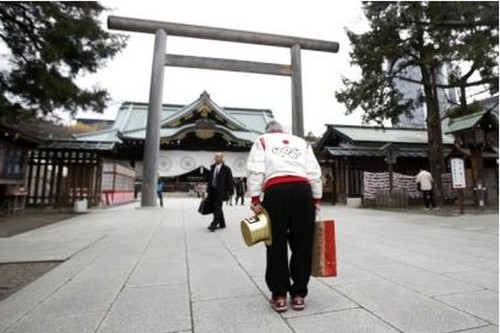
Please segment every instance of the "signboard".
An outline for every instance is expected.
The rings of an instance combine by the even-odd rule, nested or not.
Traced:
[[[464,160],[460,158],[453,158],[452,157],[451,162],[452,188],[457,189],[466,188],[465,170],[464,167]]]

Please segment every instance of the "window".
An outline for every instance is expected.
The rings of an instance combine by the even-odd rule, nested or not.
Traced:
[[[0,150],[0,178],[9,179],[13,179],[22,180],[23,176],[23,160],[24,154],[22,150],[14,148],[5,148]]]

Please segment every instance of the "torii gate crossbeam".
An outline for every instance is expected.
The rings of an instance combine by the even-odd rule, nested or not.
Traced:
[[[220,28],[157,21],[113,16],[108,16],[108,28],[125,31],[155,34],[155,41],[149,102],[147,126],[143,162],[143,186],[141,202],[142,207],[156,206],[156,188],[158,164],[160,123],[160,111],[162,102],[164,73],[164,66],[170,66],[224,70],[265,74],[291,76],[292,88],[292,133],[299,136],[304,136],[302,90],[301,49],[337,53],[340,45],[336,42],[326,41],[297,37]],[[208,58],[166,54],[166,40],[167,34],[177,36],[262,45],[284,47],[291,48],[291,64],[287,65],[225,59]]]

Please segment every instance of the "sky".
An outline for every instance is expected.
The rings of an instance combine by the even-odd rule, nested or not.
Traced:
[[[361,10],[361,2],[334,2],[314,0],[302,1],[273,1],[255,0],[251,1],[217,0],[168,0],[164,1],[101,1],[104,6],[112,9],[103,16],[105,30],[107,15],[112,15],[251,31],[318,39],[338,42],[340,46],[338,54],[304,50],[301,54],[304,120],[305,133],[311,131],[318,136],[324,133],[326,123],[361,125],[361,113],[345,116],[345,107],[336,101],[334,93],[343,87],[341,81],[342,75],[354,79],[360,72],[350,65],[349,52],[350,48],[345,28],[358,32],[364,31],[367,25]],[[215,103],[223,107],[260,108],[272,110],[275,118],[287,128],[291,129],[291,77],[209,70],[165,67],[163,103],[188,104],[197,99],[203,91],[207,91]],[[127,47],[95,74],[79,79],[82,86],[99,86],[107,89],[112,99],[109,108],[100,118],[114,119],[119,106],[124,101],[148,102],[153,54],[154,35],[148,34],[121,32],[130,36]],[[290,64],[290,49],[274,47],[196,39],[172,36],[167,38],[167,53],[285,64]],[[96,115],[82,111],[78,116],[91,118]]]

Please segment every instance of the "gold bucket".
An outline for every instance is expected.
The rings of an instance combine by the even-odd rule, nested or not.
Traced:
[[[267,212],[264,210],[258,214],[248,218],[242,220],[240,225],[243,238],[247,246],[251,246],[263,240],[268,247],[272,244],[271,222]]]

